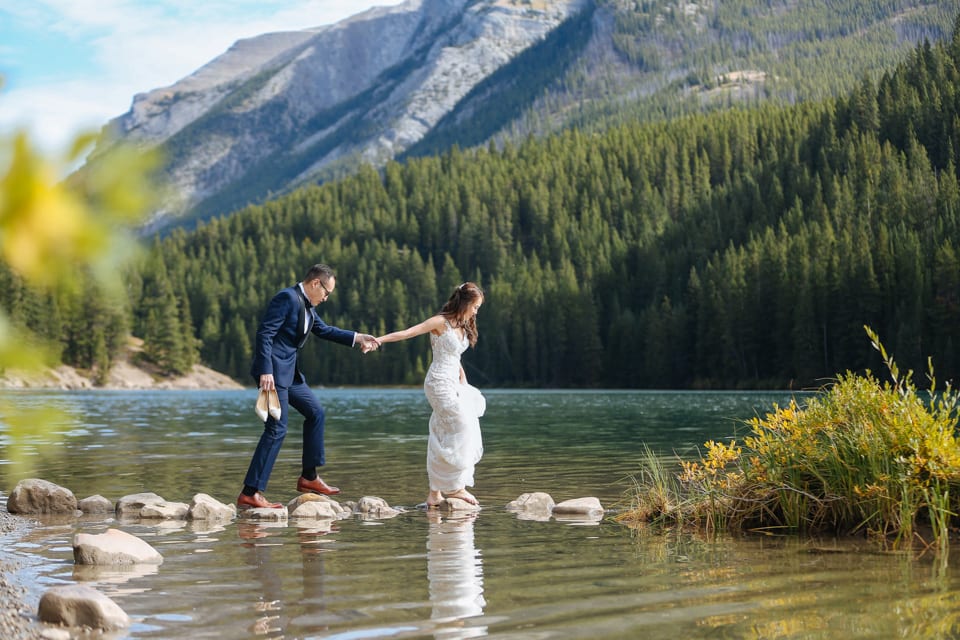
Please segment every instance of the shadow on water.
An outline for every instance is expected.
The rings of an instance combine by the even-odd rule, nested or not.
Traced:
[[[741,421],[789,399],[787,394],[490,391],[483,424],[485,449],[474,490],[485,507],[478,515],[451,517],[415,509],[426,493],[424,462],[428,408],[420,390],[323,390],[318,391],[327,409],[328,464],[322,475],[343,488],[342,501],[373,494],[407,510],[394,518],[276,523],[117,522],[111,518],[43,519],[20,538],[0,540],[3,550],[22,559],[29,595],[35,599],[50,585],[78,582],[90,584],[115,600],[135,621],[120,638],[518,638],[823,638],[958,637],[960,598],[955,571],[937,572],[929,560],[880,554],[861,540],[804,540],[793,538],[637,534],[611,521],[524,520],[503,507],[523,492],[546,491],[557,500],[594,495],[610,509],[622,499],[645,445],[664,454],[691,453],[706,440],[728,437],[743,429]],[[57,459],[38,457],[39,476],[72,489],[80,497],[99,494],[111,499],[150,490],[172,501],[188,502],[198,491],[232,503],[259,433],[251,392],[110,392],[53,394],[74,416],[74,423],[53,425],[47,436],[61,443]],[[71,542],[76,532],[97,533],[116,526],[147,541],[165,557],[160,567],[106,569],[74,566]],[[293,498],[299,458],[298,425],[293,425],[267,495],[285,502]],[[48,401],[47,394],[23,393],[17,399],[26,405]],[[0,462],[9,444],[0,439]]]

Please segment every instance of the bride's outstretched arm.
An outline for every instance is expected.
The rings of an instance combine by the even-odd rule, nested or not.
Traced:
[[[444,316],[437,314],[418,324],[405,329],[389,333],[376,338],[377,342],[381,344],[391,342],[396,342],[404,340],[436,330],[441,330],[444,325]]]

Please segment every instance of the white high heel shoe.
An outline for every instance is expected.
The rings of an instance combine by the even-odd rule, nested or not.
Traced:
[[[271,389],[268,393],[268,399],[269,415],[273,417],[275,420],[279,421],[282,413],[278,394],[275,389]]]
[[[267,390],[261,389],[258,395],[255,406],[255,413],[262,422],[266,422],[269,414],[269,395]]]

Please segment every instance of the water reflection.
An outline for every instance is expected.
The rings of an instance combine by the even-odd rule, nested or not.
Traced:
[[[99,584],[110,584],[118,586],[139,578],[155,575],[159,572],[159,565],[153,564],[109,565],[90,565],[76,564],[73,569],[72,576],[75,581],[81,583],[93,583],[93,587]],[[150,588],[137,582],[137,586],[114,590],[113,593],[127,593],[146,592]]]
[[[269,541],[270,536],[276,536],[282,532],[281,526],[287,523],[256,523],[238,522],[237,527],[238,534],[242,541],[241,546],[245,549],[244,560],[252,569],[252,575],[259,587],[260,599],[250,604],[257,617],[249,629],[250,633],[258,637],[283,639],[283,624],[281,619],[283,592],[282,581],[277,571],[273,551],[281,546],[280,541]]]
[[[444,518],[439,514],[430,512],[427,545],[427,562],[430,600],[432,605],[431,619],[437,626],[433,632],[436,639],[455,640],[487,636],[487,626],[470,626],[465,619],[482,615],[486,603],[483,596],[483,573],[481,557],[474,544],[474,524],[477,514],[473,513]]]
[[[79,518],[38,517],[39,526],[10,538],[0,534],[0,556],[9,553],[26,566],[28,601],[36,603],[45,588],[67,582],[91,582],[135,619],[125,638],[144,640],[247,638],[338,640],[425,638],[452,640],[481,637],[675,640],[679,638],[817,638],[960,637],[960,562],[939,570],[930,559],[874,554],[865,539],[855,540],[845,553],[811,553],[811,549],[838,545],[771,536],[689,538],[679,532],[630,532],[608,518],[598,521],[517,515],[502,508],[523,493],[548,492],[559,501],[593,495],[609,510],[620,508],[647,447],[664,456],[689,453],[710,439],[743,437],[742,419],[789,400],[788,394],[491,391],[483,431],[489,447],[481,464],[483,513],[454,519],[412,510],[389,519],[297,520],[286,522],[121,522],[111,513]],[[59,394],[83,425],[56,425],[46,436],[62,443],[62,456],[37,459],[38,476],[64,485],[79,497],[100,494],[112,502],[127,495],[149,491],[183,503],[199,492],[232,503],[238,489],[222,478],[241,478],[262,425],[253,424],[249,391],[136,393],[86,392]],[[324,401],[331,416],[327,447],[335,453],[329,472],[350,501],[377,495],[393,505],[410,505],[422,498],[425,409],[422,390],[324,390]],[[71,542],[77,531],[100,532],[113,525],[155,544],[166,560],[144,574],[75,571]],[[286,479],[270,489],[278,499],[291,495],[301,462],[298,447],[289,447],[277,462]],[[0,422],[0,511],[5,508],[3,494],[17,482],[8,465],[10,443]],[[46,393],[17,395],[25,404],[46,402]]]

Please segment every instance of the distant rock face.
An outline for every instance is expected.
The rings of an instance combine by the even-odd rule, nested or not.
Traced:
[[[163,145],[168,162],[167,176],[172,193],[157,211],[147,231],[163,229],[176,216],[209,198],[235,192],[233,206],[240,206],[267,193],[280,193],[330,172],[340,163],[361,159],[379,165],[416,143],[477,84],[586,5],[588,0],[409,0],[397,6],[373,9],[333,25],[296,32],[267,34],[238,42],[225,53],[174,85],[135,96],[131,110],[107,125],[114,138],[147,146]]]

